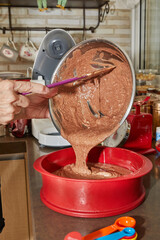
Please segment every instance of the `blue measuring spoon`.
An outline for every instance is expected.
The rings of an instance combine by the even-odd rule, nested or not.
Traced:
[[[118,240],[124,237],[130,237],[134,235],[135,234],[135,230],[134,228],[126,227],[128,228],[124,228],[122,231],[111,234],[98,238],[94,239],[97,240]]]

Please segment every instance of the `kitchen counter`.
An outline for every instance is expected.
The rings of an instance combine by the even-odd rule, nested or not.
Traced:
[[[135,228],[138,234],[138,239],[141,240],[152,240],[150,239],[159,240],[160,238],[160,228],[159,230],[160,222],[160,154],[150,154],[146,156],[151,160],[153,164],[153,168],[151,172],[144,177],[144,185],[146,189],[146,198],[144,202],[139,206],[135,209],[126,213],[117,216],[93,219],[81,218],[73,217],[64,215],[57,213],[52,210],[48,208],[41,202],[40,195],[40,191],[42,184],[41,175],[33,169],[33,165],[34,161],[39,157],[45,154],[59,150],[52,147],[44,147],[40,146],[36,139],[32,137],[28,137],[19,139],[7,136],[4,137],[0,137],[0,142],[17,141],[26,141],[27,145],[28,164],[29,170],[29,181],[31,204],[31,208],[33,224],[33,228],[34,240],[63,240],[65,236],[68,232],[75,231],[79,231],[83,236],[98,229],[108,226],[114,223],[117,218],[121,216],[130,216],[135,218],[137,223]]]

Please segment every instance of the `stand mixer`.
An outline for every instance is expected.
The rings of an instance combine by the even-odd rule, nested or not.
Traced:
[[[73,38],[65,31],[61,29],[55,29],[46,34],[46,35],[43,39],[39,48],[39,50],[34,63],[32,73],[32,81],[38,82],[46,85],[51,83],[51,79],[54,71],[58,64],[61,59],[69,49],[75,45],[75,42]],[[57,130],[49,119],[32,119],[32,133],[34,137],[38,139],[38,140],[41,145],[48,146],[63,147],[70,146],[69,142],[64,139]]]

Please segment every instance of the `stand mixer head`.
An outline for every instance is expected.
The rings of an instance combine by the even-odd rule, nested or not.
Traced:
[[[45,80],[46,85],[51,83],[51,79],[54,71],[57,66],[62,58],[68,51],[71,48],[75,45],[75,42],[73,38],[65,31],[61,29],[56,29],[47,33],[45,37],[43,39],[40,46],[33,66],[32,79],[38,79],[39,75],[40,76]]]

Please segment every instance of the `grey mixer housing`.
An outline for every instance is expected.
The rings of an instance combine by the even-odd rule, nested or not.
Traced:
[[[42,79],[44,80],[46,85],[51,83],[52,79],[52,76],[56,68],[60,61],[63,57],[75,44],[75,42],[71,36],[65,31],[61,29],[56,29],[47,33],[45,37],[43,39],[40,45],[39,50],[36,57],[33,65],[32,74],[32,81],[35,82],[39,80],[40,80],[40,83],[43,83]],[[32,119],[32,135],[36,138],[37,138],[41,146],[48,146],[63,147],[70,146],[70,144],[66,141],[68,140],[63,139],[59,132],[56,129],[52,121],[48,119]]]
[[[45,37],[43,39],[39,48],[33,67],[32,75],[32,79],[36,80],[40,76],[45,80],[45,84],[50,84],[53,73],[61,59],[69,49],[71,49],[75,44],[75,42],[73,38],[65,31],[61,29],[56,29],[47,33]]]

